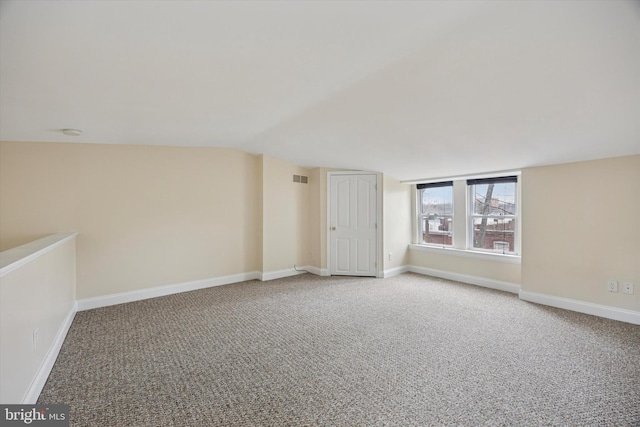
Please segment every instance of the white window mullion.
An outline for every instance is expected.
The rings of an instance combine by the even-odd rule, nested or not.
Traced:
[[[457,179],[450,181],[433,181],[423,184],[418,184],[415,195],[415,240],[418,245],[429,246],[435,250],[439,249],[478,252],[483,252],[496,255],[517,256],[520,251],[520,241],[519,194],[520,184],[517,171],[511,175],[500,177]],[[476,225],[481,223],[486,218],[485,225],[476,232]]]

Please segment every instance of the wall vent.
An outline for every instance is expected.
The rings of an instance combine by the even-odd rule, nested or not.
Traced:
[[[297,175],[293,175],[293,182],[296,183],[300,183],[307,184],[308,182],[308,177],[306,176]]]

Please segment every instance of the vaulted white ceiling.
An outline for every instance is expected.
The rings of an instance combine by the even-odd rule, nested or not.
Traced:
[[[0,140],[191,146],[235,147],[256,154],[265,153],[308,167],[322,166],[381,171],[403,180],[459,175],[640,153],[640,3],[636,1],[303,1],[1,1],[0,6]],[[61,128],[82,128],[81,137],[64,136]]]

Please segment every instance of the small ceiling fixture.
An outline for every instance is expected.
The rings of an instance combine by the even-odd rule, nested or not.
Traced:
[[[80,136],[82,133],[82,131],[78,129],[62,129],[62,133],[69,136]]]

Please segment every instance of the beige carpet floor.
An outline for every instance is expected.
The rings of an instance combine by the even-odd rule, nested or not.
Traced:
[[[78,313],[38,403],[70,403],[73,426],[640,426],[640,326],[523,302],[513,294],[412,274],[385,279],[324,277],[306,275],[266,282],[252,281],[82,312]]]

